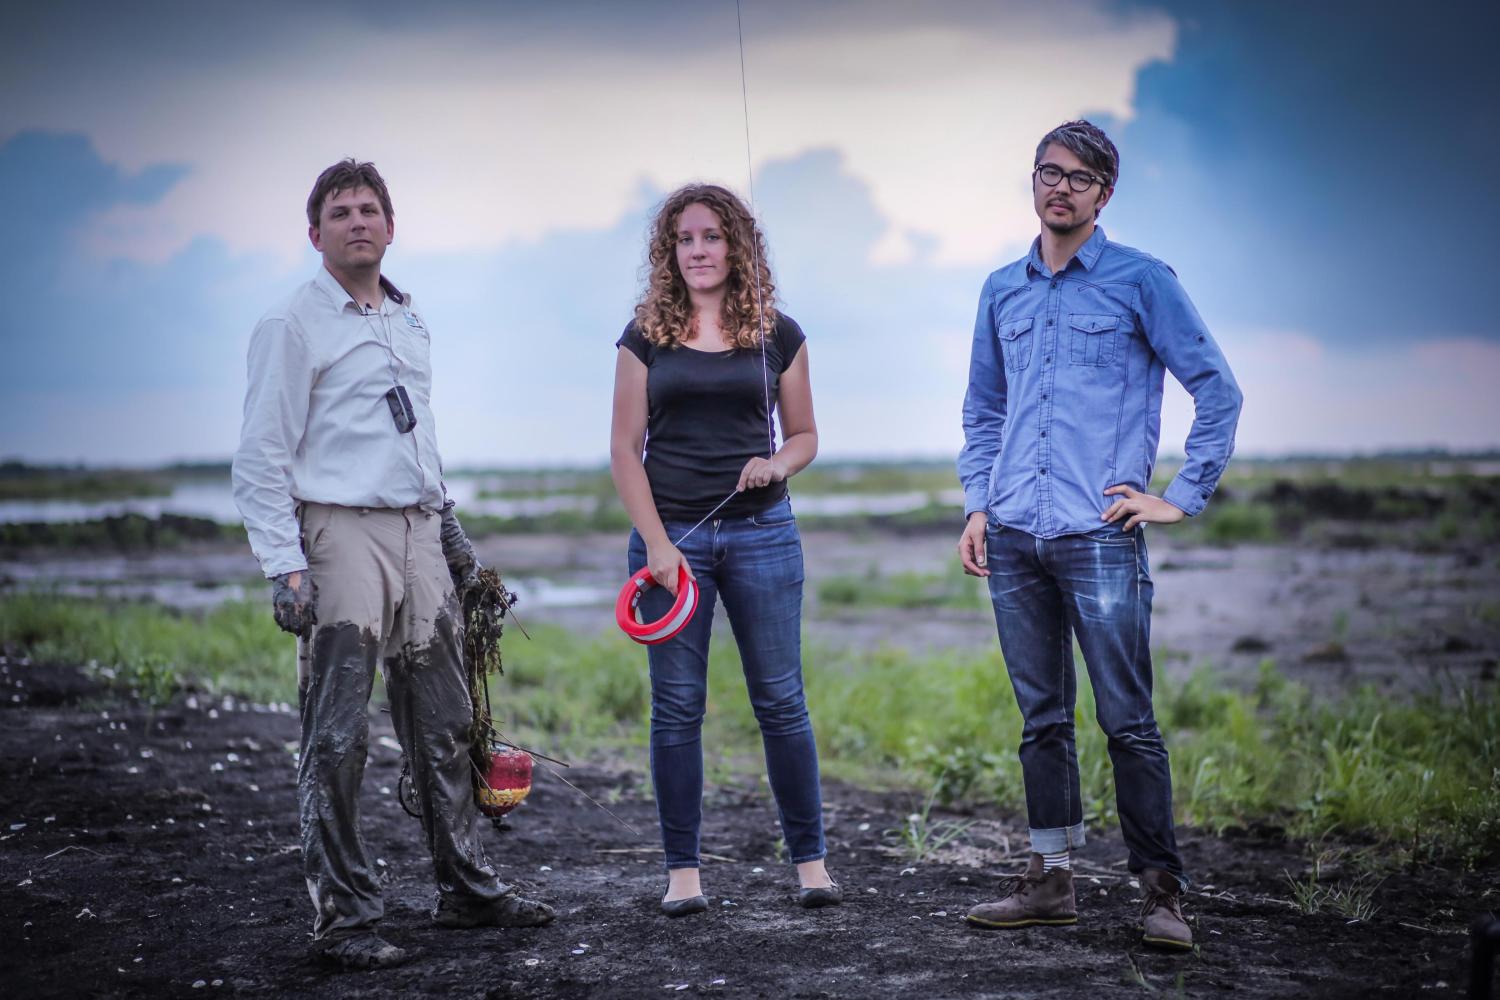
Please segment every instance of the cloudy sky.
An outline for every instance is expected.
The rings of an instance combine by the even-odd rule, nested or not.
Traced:
[[[1500,8],[1491,2],[1198,3],[1179,0],[742,3],[754,202],[768,233],[784,308],[806,328],[824,453],[837,457],[954,454],[976,296],[987,272],[1024,253],[1038,226],[1028,196],[1034,142],[1057,122],[1083,114],[1109,128],[1122,152],[1122,182],[1102,221],[1109,235],[1172,263],[1223,346],[1248,396],[1239,437],[1242,454],[1500,446],[1500,314],[1486,301],[1498,264],[1500,138]],[[398,229],[385,272],[415,295],[434,332],[435,406],[447,465],[601,462],[606,454],[614,343],[638,292],[649,210],[678,183],[710,179],[749,193],[734,0],[662,2],[240,4],[150,1],[109,7],[61,2],[8,12],[0,43],[0,277],[7,301],[0,313],[0,457],[115,464],[228,456],[237,441],[247,339],[260,313],[315,269],[302,208],[316,173],[343,155],[375,160],[391,185]],[[1178,450],[1192,413],[1189,399],[1173,387],[1162,449]]]

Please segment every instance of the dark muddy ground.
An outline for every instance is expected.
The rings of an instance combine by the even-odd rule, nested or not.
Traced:
[[[301,879],[293,794],[296,716],[242,703],[179,700],[158,712],[108,699],[77,670],[0,663],[5,710],[0,715],[0,977],[5,995],[18,997],[258,995],[262,996],[637,997],[672,993],[778,997],[1088,997],[1124,995],[1271,997],[1458,996],[1464,991],[1468,920],[1500,903],[1493,877],[1424,869],[1390,876],[1374,895],[1380,910],[1368,923],[1295,911],[1283,874],[1306,866],[1296,849],[1267,838],[1220,839],[1184,830],[1183,851],[1200,885],[1187,907],[1201,945],[1196,953],[1165,957],[1139,948],[1132,926],[1137,907],[1117,835],[1099,838],[1080,853],[1080,925],[1005,933],[970,931],[961,918],[970,904],[997,896],[1001,874],[1019,868],[1025,835],[1014,818],[983,814],[958,847],[923,863],[892,853],[888,835],[914,807],[909,798],[834,785],[826,791],[831,868],[848,893],[844,907],[807,913],[793,905],[793,872],[777,861],[775,817],[762,781],[712,789],[707,805],[705,882],[713,908],[705,915],[669,922],[654,909],[663,884],[643,760],[578,763],[568,777],[639,830],[638,836],[544,773],[507,832],[485,831],[489,852],[508,878],[558,906],[558,922],[543,929],[443,931],[428,922],[434,894],[417,824],[402,812],[395,796],[399,759],[386,716],[375,714],[364,800],[366,842],[385,883],[385,934],[415,952],[408,966],[374,973],[329,972],[306,956],[310,907]]]

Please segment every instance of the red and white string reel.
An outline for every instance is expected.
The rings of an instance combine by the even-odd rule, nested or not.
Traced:
[[[697,608],[699,597],[698,586],[685,566],[679,566],[676,599],[671,609],[661,618],[653,622],[646,622],[640,609],[641,600],[647,592],[659,585],[646,566],[634,574],[621,589],[616,605],[616,619],[619,626],[630,638],[641,644],[652,645],[665,642],[677,635],[687,626]]]

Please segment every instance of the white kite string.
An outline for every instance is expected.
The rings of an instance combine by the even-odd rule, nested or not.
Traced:
[[[768,441],[768,460],[775,458],[775,433],[770,398],[765,323],[761,278],[760,241],[757,234],[758,224],[756,220],[753,173],[743,35],[740,0],[736,0],[736,11],[746,155],[746,166],[751,224],[750,238],[752,253],[752,267],[755,284],[764,398],[767,419]],[[676,547],[710,519],[741,491],[736,489],[690,529],[672,543]]]
[[[772,420],[769,396],[769,382],[766,358],[766,335],[760,275],[759,240],[753,227],[752,232],[752,254],[762,360],[764,396],[766,408],[768,432],[768,458],[773,458],[775,453],[774,425]],[[758,228],[756,220],[754,188],[744,48],[740,0],[736,0],[736,10],[742,96],[742,108],[745,136],[747,182],[752,226]]]

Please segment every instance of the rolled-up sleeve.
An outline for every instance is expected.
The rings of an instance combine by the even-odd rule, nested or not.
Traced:
[[[957,473],[965,495],[965,517],[988,508],[991,474],[1003,440],[1007,398],[1006,377],[995,329],[990,286],[988,279],[980,295],[971,348],[969,379],[963,406],[964,444],[957,461]]]
[[[280,317],[267,317],[257,325],[250,342],[241,440],[232,465],[233,496],[245,524],[249,541],[267,579],[306,568],[291,489],[291,466],[306,428],[312,387],[316,377],[315,363],[305,338],[295,325]]]
[[[1140,301],[1138,316],[1148,342],[1167,368],[1192,396],[1196,413],[1184,446],[1185,462],[1162,496],[1191,516],[1201,512],[1212,495],[1232,453],[1243,396],[1223,354],[1173,271],[1162,263],[1148,270],[1139,287]]]

